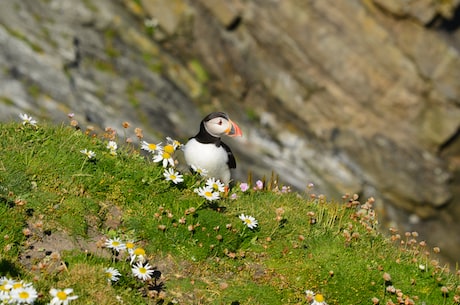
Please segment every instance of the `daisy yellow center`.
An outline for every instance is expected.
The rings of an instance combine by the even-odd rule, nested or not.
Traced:
[[[134,247],[134,243],[130,242],[127,242],[126,244],[126,248],[129,249],[133,249]]]
[[[4,285],[0,285],[0,291],[9,291],[9,289],[7,289],[5,283]]]
[[[68,296],[67,295],[64,291],[58,291],[56,295],[59,300],[67,300]]]
[[[251,220],[247,218],[248,219],[243,220],[246,222],[244,223],[250,224],[253,222]]]
[[[176,175],[172,174],[170,176],[171,180],[175,180],[177,178]]]
[[[172,154],[174,152],[174,148],[173,146],[168,144],[168,146],[167,144],[164,148],[164,151],[170,154]]]
[[[169,153],[165,151],[165,153],[164,151],[162,157],[163,155],[163,159],[169,159],[171,155],[169,154],[171,153]]]
[[[26,291],[22,291],[18,294],[20,299],[28,299],[29,297],[29,293]]]
[[[111,272],[106,272],[106,275],[108,278],[112,278],[113,276]]]
[[[150,144],[148,144],[148,148],[151,150],[155,150],[157,147],[157,145],[152,143]]]
[[[207,197],[212,197],[213,193],[212,195],[212,192],[207,191],[203,194]]]
[[[14,283],[12,287],[14,289],[22,288],[23,286],[23,284],[19,282],[18,283]]]
[[[217,190],[219,187],[215,182],[213,185],[213,188]]]
[[[315,297],[315,301],[319,302],[323,302],[324,300],[324,298],[322,294],[317,294]]]
[[[134,254],[138,256],[142,256],[145,255],[145,250],[141,248],[137,248],[134,250]]]
[[[145,274],[147,272],[146,268],[142,267],[141,267],[138,269],[141,274]]]
[[[112,246],[116,247],[120,245],[120,242],[116,241],[112,241]]]

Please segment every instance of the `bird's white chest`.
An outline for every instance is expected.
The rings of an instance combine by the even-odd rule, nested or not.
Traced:
[[[193,165],[202,169],[207,170],[208,176],[217,178],[225,180],[230,179],[226,177],[229,175],[229,169],[227,164],[228,160],[228,155],[226,151],[222,146],[218,147],[214,144],[204,144],[199,142],[194,139],[190,139],[187,143],[184,148],[184,156],[186,161],[189,166]]]

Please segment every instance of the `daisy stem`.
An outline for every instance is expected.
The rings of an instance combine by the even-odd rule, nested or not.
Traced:
[[[249,227],[245,226],[240,234],[240,236],[243,240],[245,238],[248,228]]]
[[[197,210],[201,209],[201,207],[203,207],[206,202],[207,204],[207,200],[203,200],[205,201],[201,201],[203,202],[199,204],[196,209]]]
[[[278,224],[272,231],[269,236],[271,237],[269,238],[273,237],[273,236],[277,230],[278,230],[280,226]]]
[[[123,139],[126,144],[127,141],[127,136],[126,129],[123,129]]]
[[[191,189],[198,187],[203,182],[203,178],[198,177],[199,175],[195,173],[194,175],[199,178],[194,182],[194,184],[189,188],[193,188]]]
[[[152,184],[157,181],[161,179],[162,179],[163,175],[163,171],[159,170],[161,171],[157,171],[156,175],[152,176],[151,175],[151,179],[148,179],[148,184]]]
[[[80,172],[82,172],[85,164],[86,164],[87,160],[87,158],[85,158],[80,169]]]

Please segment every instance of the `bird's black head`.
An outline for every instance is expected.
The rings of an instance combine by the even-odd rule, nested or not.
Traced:
[[[227,124],[228,120],[228,115],[223,112],[212,112],[203,118],[200,124],[200,131],[195,137],[199,139],[202,143],[215,143],[216,145],[220,145],[220,140],[221,132],[215,132],[216,127],[220,128],[219,124]]]
[[[204,123],[216,118],[222,118],[226,120],[229,120],[229,118],[227,114],[223,112],[213,112],[209,114],[204,118],[203,118],[202,122]]]
[[[215,143],[218,147],[220,144],[220,138],[222,135],[235,136],[240,136],[243,134],[237,124],[230,120],[227,114],[223,112],[214,112],[209,114],[201,121],[200,126],[200,132],[194,137],[202,143]]]

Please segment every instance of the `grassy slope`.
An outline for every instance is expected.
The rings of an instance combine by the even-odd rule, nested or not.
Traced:
[[[397,295],[385,292],[386,287],[392,285],[418,304],[456,304],[453,299],[458,293],[459,278],[440,266],[430,248],[416,240],[416,233],[399,236],[395,232],[391,237],[394,242],[378,233],[372,209],[361,209],[361,204],[337,204],[315,197],[269,190],[250,190],[244,193],[235,186],[236,199],[222,199],[210,206],[192,190],[203,181],[188,174],[184,175],[185,181],[178,185],[164,180],[162,167],[153,163],[131,146],[125,146],[113,157],[106,148],[107,140],[101,135],[89,135],[70,127],[40,125],[36,128],[18,123],[0,124],[0,250],[0,274],[33,281],[36,288],[45,294],[52,287],[72,287],[80,297],[73,304],[118,304],[117,296],[127,304],[168,303],[175,300],[182,304],[288,304],[308,304],[304,291],[308,289],[325,295],[327,304],[372,304],[372,297],[380,299],[380,305],[390,300],[397,304]],[[154,288],[133,278],[123,255],[112,256],[110,251],[101,248],[101,239],[114,236],[133,241],[146,250],[151,264],[156,266],[163,275]],[[24,264],[25,250],[40,252],[34,245],[58,233],[68,237],[69,241],[86,240],[87,246],[59,251],[59,256],[46,252],[32,257],[29,264]],[[119,282],[109,286],[101,270],[110,266],[118,268],[123,275]],[[242,213],[254,216],[260,223],[254,232],[246,228],[237,217]],[[90,161],[79,151],[85,148],[96,151],[96,158]],[[384,272],[391,274],[391,282],[383,279]],[[44,295],[37,303],[44,304],[49,300]],[[442,286],[449,288],[448,295],[441,292]]]

